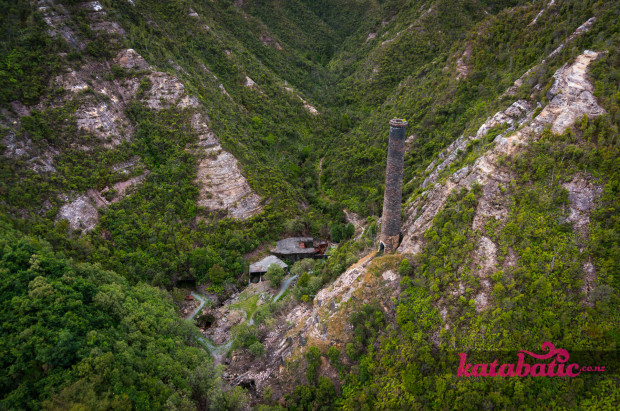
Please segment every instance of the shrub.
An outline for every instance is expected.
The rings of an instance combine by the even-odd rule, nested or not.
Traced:
[[[405,258],[400,262],[398,270],[399,275],[403,276],[407,276],[413,273],[413,269],[408,259]]]
[[[274,287],[279,287],[285,274],[284,269],[276,264],[271,264],[268,268],[266,273],[265,278],[270,281],[271,285]]]
[[[309,347],[308,351],[304,355],[307,361],[306,376],[309,383],[314,383],[317,378],[317,372],[320,365],[321,353],[317,347]]]
[[[338,368],[340,361],[340,350],[333,346],[329,348],[327,355],[332,365],[333,365]]]
[[[263,344],[258,341],[255,342],[249,346],[249,350],[252,355],[256,357],[261,356],[264,354],[265,348]]]

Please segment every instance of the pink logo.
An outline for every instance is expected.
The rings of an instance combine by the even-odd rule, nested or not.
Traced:
[[[496,358],[491,364],[467,364],[467,357],[466,353],[459,353],[460,362],[457,374],[458,377],[523,377],[527,376],[542,377],[576,377],[582,372],[594,371],[597,372],[605,372],[605,366],[587,366],[581,367],[575,363],[565,366],[569,359],[569,354],[567,350],[558,348],[557,350],[551,342],[544,342],[542,345],[542,351],[549,351],[545,354],[535,354],[531,352],[523,350],[519,351],[517,355],[517,364],[505,364],[499,365]],[[556,356],[550,363],[542,363],[528,364],[524,362],[526,353],[529,356],[539,360],[548,360]]]

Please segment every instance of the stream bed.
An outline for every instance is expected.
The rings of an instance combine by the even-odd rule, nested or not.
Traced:
[[[231,348],[234,341],[232,338],[224,344],[220,345],[215,345],[203,336],[197,337],[197,341],[211,354],[216,364],[222,363],[224,358],[226,357]],[[186,318],[186,321],[192,321],[201,311],[209,300],[204,296],[193,291],[190,293],[196,300],[200,301],[200,305]],[[275,302],[281,298],[298,276],[289,276],[282,281],[279,291],[272,297],[272,301]],[[249,325],[254,325],[254,320],[253,315],[247,320]]]

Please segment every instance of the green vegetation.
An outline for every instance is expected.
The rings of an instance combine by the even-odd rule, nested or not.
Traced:
[[[231,308],[244,310],[247,315],[248,321],[253,316],[257,309],[259,299],[259,295],[253,295],[241,301],[237,304],[231,306]]]
[[[0,409],[244,409],[248,400],[242,389],[225,387],[220,372],[196,342],[197,328],[179,318],[173,304],[184,297],[174,286],[178,280],[195,280],[213,293],[230,294],[247,283],[247,254],[285,235],[310,235],[338,243],[327,260],[302,260],[290,268],[299,277],[288,301],[259,303],[257,294],[236,304],[257,324],[242,323],[233,329],[234,349],[243,347],[255,357],[266,356],[262,333],[275,325],[274,315],[292,302],[311,303],[317,293],[374,246],[382,205],[389,118],[407,118],[412,139],[407,146],[403,199],[409,204],[427,194],[422,186],[430,161],[460,136],[472,136],[486,118],[522,98],[545,104],[555,70],[589,48],[604,53],[588,70],[605,115],[593,120],[584,118],[560,137],[546,131],[524,151],[500,164],[514,179],[500,186],[508,216],[475,232],[471,226],[482,186],[453,193],[424,236],[426,246],[417,256],[391,256],[370,270],[378,276],[387,264],[404,278],[395,314],[372,302],[362,303],[350,317],[353,341],[341,350],[309,348],[305,356],[307,385],[296,386],[285,398],[290,409],[427,409],[461,405],[473,408],[610,408],[619,402],[617,381],[606,375],[569,379],[457,379],[452,353],[480,350],[539,350],[544,339],[569,350],[616,350],[619,341],[617,312],[620,263],[620,172],[618,168],[620,113],[620,4],[596,0],[566,0],[551,6],[544,0],[390,0],[100,1],[106,13],[92,13],[83,2],[65,0],[40,8],[37,2],[0,0],[0,291],[2,307]],[[190,123],[199,110],[224,149],[233,154],[252,189],[261,197],[262,213],[241,222],[198,206],[197,166],[205,154]],[[156,85],[144,70],[122,68],[113,58],[126,48],[134,48],[154,69],[175,75],[199,107],[175,105],[154,111],[143,100]],[[91,189],[102,192],[109,205],[98,209],[99,223],[89,233],[74,232],[57,219],[60,207]],[[600,192],[586,230],[574,232],[566,183],[583,180]],[[483,139],[471,142],[438,179],[474,162],[506,128],[496,127]],[[117,116],[103,121],[119,130],[115,137],[77,127],[81,114],[106,107]],[[497,265],[482,279],[475,253],[483,236],[497,244]],[[344,208],[369,218],[364,234],[354,241],[355,226],[345,220]],[[86,87],[68,90],[56,76],[87,71]],[[549,54],[591,16],[597,22],[550,58]],[[141,175],[145,179],[122,198],[113,185]],[[544,59],[512,97],[503,94],[513,82]],[[596,278],[592,289],[584,291],[584,264],[592,264]],[[323,365],[339,370],[340,385],[320,374]],[[269,279],[277,288],[284,273],[270,267]],[[457,80],[457,59],[468,74]],[[312,114],[304,104],[314,105],[320,114]],[[109,95],[124,87],[134,91]]]
[[[319,377],[317,372],[321,364],[322,355],[320,351],[317,347],[309,347],[304,356],[307,364],[306,371],[306,378],[309,384],[297,386],[292,394],[287,395],[287,403],[292,404],[289,409],[296,410],[330,409],[337,397],[334,385],[331,379],[323,376]]]
[[[167,407],[177,408],[195,401],[206,403],[216,408],[228,400],[228,394],[221,392],[217,374],[207,353],[193,345],[194,328],[179,317],[165,292],[145,284],[132,286],[122,277],[97,265],[75,263],[58,253],[53,252],[49,244],[35,237],[24,236],[9,227],[6,218],[0,220],[0,269],[3,273],[0,293],[2,301],[1,321],[4,325],[0,340],[2,364],[0,376],[1,395],[0,406],[5,409],[75,408],[94,409],[159,409]]]
[[[270,283],[272,287],[276,288],[280,286],[284,277],[285,273],[283,268],[276,264],[271,264],[268,268],[264,278],[271,282]]]
[[[478,312],[474,298],[485,288],[478,276],[471,275],[476,264],[470,257],[479,235],[472,231],[471,225],[478,189],[454,194],[425,235],[427,242],[423,253],[416,257],[412,276],[402,283],[406,288],[398,307],[397,326],[378,339],[379,349],[369,351],[359,359],[360,372],[348,378],[341,405],[346,408],[392,408],[437,407],[441,404],[465,401],[473,408],[510,406],[535,407],[541,402],[566,407],[608,407],[618,400],[618,391],[611,375],[584,375],[571,379],[487,379],[483,381],[456,377],[456,353],[486,350],[540,350],[541,341],[552,341],[556,346],[572,350],[615,350],[618,343],[617,316],[613,309],[618,300],[618,260],[609,254],[618,248],[618,221],[613,212],[617,205],[619,139],[616,125],[607,114],[592,121],[584,117],[575,133],[569,130],[560,137],[546,131],[541,138],[507,165],[519,178],[503,188],[510,202],[510,212],[507,221],[487,224],[484,234],[498,244],[499,263],[504,267],[492,273],[489,305],[493,308]],[[604,186],[600,204],[593,215],[589,233],[575,232],[568,221],[568,193],[562,185],[581,175],[589,175]],[[582,290],[584,283],[584,264],[588,261],[597,262],[596,287],[586,295]],[[445,318],[439,314],[441,307],[450,307]],[[511,253],[519,259],[507,265]],[[438,343],[433,341],[433,334],[439,337]],[[394,390],[399,390],[400,396],[393,396]]]

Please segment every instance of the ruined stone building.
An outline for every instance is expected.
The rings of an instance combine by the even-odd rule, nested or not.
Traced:
[[[293,261],[297,261],[306,258],[322,258],[328,247],[328,243],[324,241],[316,241],[311,237],[294,237],[281,240],[276,243],[276,248],[270,251],[280,258],[285,258]]]
[[[263,276],[271,265],[275,264],[281,267],[286,271],[288,269],[288,265],[284,262],[275,256],[270,255],[257,262],[250,265],[249,270],[249,281],[253,283],[257,283],[262,281]]]

